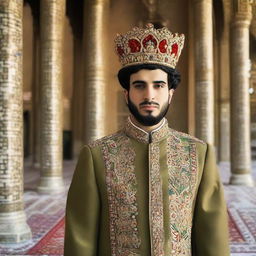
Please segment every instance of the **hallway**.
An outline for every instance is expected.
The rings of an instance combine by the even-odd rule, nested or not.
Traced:
[[[0,255],[17,255],[21,256],[36,255],[58,256],[63,254],[64,217],[67,190],[69,185],[76,162],[72,161],[64,161],[64,175],[66,191],[63,193],[55,196],[43,195],[39,196],[36,191],[36,187],[39,176],[39,171],[32,168],[28,160],[25,164],[25,192],[24,196],[25,204],[25,211],[27,216],[28,222],[33,234],[33,239],[26,243],[15,245],[0,245]],[[228,202],[229,220],[231,248],[232,256],[256,256],[256,187],[243,187],[227,185],[229,178],[229,163],[220,163],[221,176],[225,186],[225,194]],[[253,172],[254,180],[256,180],[256,160],[253,163]]]

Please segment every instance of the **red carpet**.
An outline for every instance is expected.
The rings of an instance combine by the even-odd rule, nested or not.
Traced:
[[[63,255],[63,243],[64,233],[65,223],[65,219],[64,217],[63,217],[39,242],[26,253],[29,255]],[[242,244],[246,242],[242,235],[239,229],[231,215],[229,213],[229,222],[230,242],[233,243],[238,243]]]
[[[241,243],[245,242],[244,238],[243,237],[234,220],[230,214],[229,213],[228,211],[229,219],[229,228],[230,242],[233,243]]]
[[[33,247],[27,252],[27,254],[32,255],[63,255],[64,227],[65,222],[65,218],[63,217],[43,238]]]

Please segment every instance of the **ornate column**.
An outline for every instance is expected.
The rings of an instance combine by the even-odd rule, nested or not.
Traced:
[[[86,110],[84,106],[85,106],[84,98],[84,94],[83,71],[83,66],[85,62],[81,53],[83,49],[82,44],[82,40],[79,38],[74,37],[74,73],[73,78],[74,84],[73,88],[72,103],[72,119],[73,141],[73,155],[76,159],[79,155],[79,153],[83,145],[83,139],[84,141],[83,134],[83,128],[85,125],[83,118]],[[81,113],[78,116],[77,113]]]
[[[106,52],[107,48],[106,44],[108,43],[107,36],[108,33],[107,26],[109,4],[109,0],[86,0],[84,3],[84,31],[83,35],[84,53],[84,72],[85,94],[84,98],[85,102],[85,143],[101,137],[105,135],[105,108],[106,86],[107,85],[105,68],[107,64]]]
[[[250,101],[251,119],[251,140],[252,158],[255,159],[256,159],[256,58],[253,58],[252,61],[251,77],[250,86],[251,93],[250,96]]]
[[[250,92],[251,118],[251,132],[252,152],[252,158],[256,160],[256,1],[254,1],[254,3],[252,11],[253,15],[250,30],[252,37],[252,39],[250,47],[251,71],[250,88],[251,92]]]
[[[40,147],[41,159],[40,163],[41,171],[40,183],[38,189],[42,193],[54,193],[64,190],[62,174],[62,153],[63,149],[62,142],[62,128],[63,124],[62,109],[62,57],[63,53],[62,51],[63,35],[65,8],[65,0],[42,0],[40,4],[41,56],[41,74],[41,90],[40,94],[41,112]]]
[[[78,158],[81,149],[84,143],[84,129],[83,127],[85,123],[84,120],[85,115],[84,88],[83,76],[84,70],[83,66],[85,62],[83,58],[83,22],[83,10],[84,5],[83,1],[67,1],[67,15],[69,18],[70,24],[72,28],[73,36],[73,87],[71,103],[71,114],[72,134],[73,158]]]
[[[195,76],[196,98],[196,136],[199,138],[204,140],[209,143],[214,144],[214,98],[213,75],[213,28],[212,19],[213,21],[212,12],[212,0],[193,0],[194,13],[195,41],[195,66],[196,72]]]
[[[0,90],[0,243],[15,243],[22,242],[31,238],[31,232],[26,222],[26,217],[24,212],[23,195],[23,107],[22,96],[23,92],[22,79],[22,25],[23,1],[17,0],[1,0],[0,3]]]
[[[254,38],[255,40],[256,38],[256,0],[252,0],[252,19],[250,27],[250,31]]]
[[[219,114],[220,118],[219,123],[219,158],[218,156],[219,161],[230,161],[230,85],[229,54],[229,43],[230,37],[229,33],[230,15],[230,9],[231,1],[227,0],[223,1],[223,5],[225,16],[224,14],[224,19],[223,30],[222,35],[218,43],[219,43],[218,63],[219,69],[218,73],[219,79],[219,104],[216,106],[219,107]]]
[[[39,69],[40,63],[40,25],[39,16],[40,18],[39,1],[30,1],[29,3],[31,7],[33,18],[33,71],[32,77],[33,81],[32,86],[32,137],[33,135],[32,144],[32,154],[33,159],[32,162],[34,167],[39,168],[40,166],[40,120],[41,122],[40,114],[40,110],[39,106],[41,105],[39,101],[40,101],[40,67]]]
[[[253,186],[254,184],[251,174],[251,159],[250,136],[250,117],[249,84],[249,72],[250,68],[249,57],[249,27],[252,17],[250,0],[235,0],[233,3],[233,16],[231,22],[230,61],[231,67],[231,171],[232,173],[230,181],[231,184]]]

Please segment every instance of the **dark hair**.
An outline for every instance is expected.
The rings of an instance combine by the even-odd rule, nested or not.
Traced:
[[[118,74],[118,78],[121,85],[124,89],[129,90],[130,84],[130,78],[131,74],[135,73],[142,69],[146,69],[151,70],[160,69],[166,72],[168,76],[168,86],[169,90],[172,89],[176,89],[181,80],[180,73],[175,69],[165,66],[157,64],[140,64],[136,65],[125,67],[119,70]]]

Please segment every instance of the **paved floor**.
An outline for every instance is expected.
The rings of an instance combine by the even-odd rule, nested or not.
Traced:
[[[4,245],[0,245],[0,255],[30,255],[25,253],[34,246],[43,236],[63,218],[66,199],[66,194],[67,190],[62,194],[54,196],[43,195],[39,195],[36,190],[39,178],[39,170],[32,167],[29,161],[25,161],[25,192],[24,196],[25,204],[25,209],[30,227],[33,233],[33,238],[31,241],[18,245],[14,245],[8,246]],[[251,188],[245,187],[228,185],[228,182],[230,174],[230,164],[225,162],[219,164],[222,180],[224,184],[225,194],[227,201],[230,220],[229,226],[230,226],[231,241],[230,241],[232,256],[256,256],[256,187]],[[64,177],[66,188],[68,188],[76,162],[74,161],[64,161]],[[256,161],[254,161],[252,166],[254,179],[256,180]],[[61,247],[64,239],[62,238],[58,241]],[[62,255],[60,253],[56,254],[53,255]],[[52,255],[54,254],[42,254],[45,255]],[[36,256],[40,254],[32,254]]]
[[[221,177],[224,184],[225,195],[227,202],[230,222],[229,224],[231,236],[231,243],[230,243],[232,255],[237,256],[241,256],[245,255],[256,256],[256,186],[252,187],[236,186],[228,185],[230,174],[230,164],[226,162],[219,165],[220,169]],[[252,166],[252,174],[255,181],[256,181],[256,161],[253,161]]]

